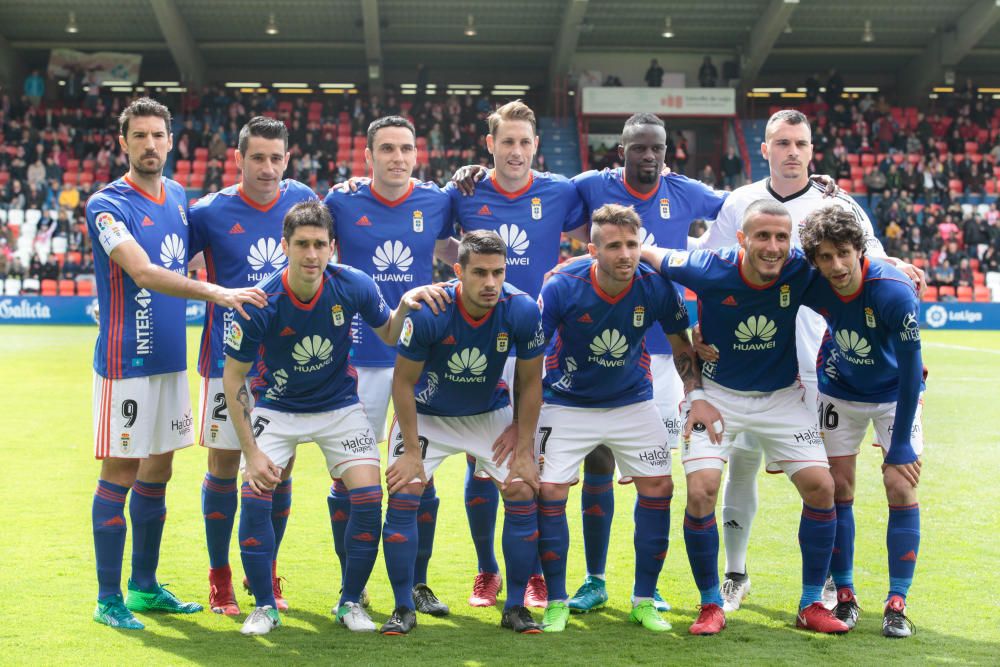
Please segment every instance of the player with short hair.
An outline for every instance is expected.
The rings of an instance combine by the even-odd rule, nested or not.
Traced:
[[[382,494],[379,477],[379,453],[372,429],[357,394],[357,377],[350,362],[351,328],[354,316],[359,315],[383,341],[395,340],[419,293],[429,293],[433,288],[419,288],[404,294],[397,309],[390,312],[376,283],[363,272],[340,264],[328,264],[332,254],[332,222],[324,205],[314,199],[294,205],[283,220],[282,245],[288,267],[262,280],[259,286],[269,295],[265,307],[250,310],[249,322],[235,322],[228,328],[223,383],[229,406],[240,406],[233,423],[244,457],[244,477],[239,535],[242,561],[257,604],[240,631],[247,635],[266,634],[281,623],[270,579],[275,536],[271,518],[273,493],[287,473],[285,468],[300,442],[316,442],[324,454],[330,476],[340,478],[347,487],[353,510],[345,532],[349,536],[342,595],[334,612],[339,622],[353,631],[375,631],[375,626],[358,601],[377,557]],[[253,363],[257,362],[259,374],[252,403],[245,381]]]
[[[189,244],[186,195],[180,184],[162,177],[162,169],[172,145],[169,109],[145,96],[132,102],[121,112],[119,145],[129,158],[129,172],[91,197],[86,206],[87,227],[92,238],[101,327],[95,347],[93,407],[96,457],[103,462],[91,510],[99,590],[94,621],[116,628],[143,629],[132,611],[198,612],[203,608],[195,603],[184,603],[157,582],[156,572],[166,512],[165,490],[172,473],[173,451],[193,444],[193,424],[186,372],[186,298],[208,300],[246,316],[242,306],[249,302],[263,303],[263,293],[254,289],[234,290],[186,278]],[[133,535],[132,566],[127,600],[123,600],[120,584],[126,529],[124,514],[125,500],[129,490],[133,491],[129,507]]]
[[[654,632],[671,629],[656,609],[652,598],[669,542],[669,510],[672,493],[671,460],[667,431],[654,402],[650,356],[646,350],[645,335],[654,322],[659,322],[675,348],[674,362],[688,392],[701,387],[694,351],[686,335],[688,318],[683,299],[671,284],[650,267],[639,262],[641,220],[633,208],[610,204],[597,209],[591,217],[590,261],[576,261],[556,270],[541,291],[542,319],[548,346],[546,352],[543,407],[539,420],[539,448],[545,462],[542,467],[539,518],[539,549],[550,598],[544,617],[545,631],[563,632],[571,610],[567,607],[566,570],[569,536],[565,510],[569,486],[577,481],[580,463],[595,448],[605,443],[614,453],[618,467],[636,483],[638,495],[634,514],[635,582],[631,620]],[[707,402],[695,401],[690,420],[713,422],[720,416]]]
[[[240,130],[235,160],[242,174],[241,183],[203,197],[190,208],[191,254],[203,252],[209,281],[227,287],[250,287],[287,264],[280,242],[284,215],[298,202],[317,199],[310,187],[292,179],[281,180],[289,159],[287,127],[279,120],[258,116],[249,120]],[[241,613],[233,591],[229,552],[238,499],[237,484],[241,449],[235,431],[229,423],[230,417],[222,384],[226,332],[235,320],[234,312],[208,304],[199,353],[198,372],[202,377],[199,406],[200,444],[208,449],[208,467],[202,487],[202,505],[210,563],[209,578],[209,604],[213,612],[232,615]],[[271,581],[278,610],[289,607],[282,595],[277,570],[277,555],[290,512],[292,483],[290,477],[276,488],[273,498],[272,517],[276,538]],[[249,376],[252,382],[258,375],[252,367]]]
[[[865,257],[864,232],[851,214],[837,207],[825,207],[808,215],[800,232],[803,252],[824,278],[813,283],[804,301],[825,318],[828,326],[817,359],[819,394],[819,422],[835,485],[837,523],[835,547],[830,569],[838,590],[837,617],[853,629],[860,613],[853,582],[854,534],[853,500],[857,457],[870,422],[875,430],[876,442],[883,454],[883,481],[889,506],[887,533],[889,586],[883,617],[883,636],[908,638],[914,630],[905,613],[905,601],[914,573],[920,541],[920,516],[916,488],[920,478],[923,437],[921,421],[923,383],[919,323],[919,298],[912,282],[903,273],[879,260]]]
[[[544,342],[538,306],[532,297],[505,282],[507,247],[496,233],[483,230],[466,233],[459,246],[456,279],[444,287],[452,300],[439,315],[417,310],[409,316],[403,326],[393,378],[394,421],[390,433],[390,463],[385,475],[390,496],[383,531],[383,549],[396,606],[381,632],[394,636],[410,632],[416,624],[413,594],[414,566],[417,554],[418,509],[422,487],[444,459],[453,454],[472,455],[499,486],[504,499],[505,513],[502,543],[505,556],[508,594],[500,626],[531,635],[542,630],[522,603],[527,583],[538,554],[538,523],[535,496],[539,479],[533,449],[535,429],[541,402],[541,365]],[[518,404],[517,444],[510,460],[494,461],[491,446],[512,421],[511,397],[500,379],[511,348],[517,350],[515,398]]]
[[[865,245],[868,256],[884,258],[885,253],[866,214],[850,196],[840,191],[831,196],[820,184],[810,181],[808,166],[812,158],[811,130],[807,117],[797,110],[786,109],[775,112],[768,121],[760,151],[769,164],[769,176],[736,189],[724,203],[715,222],[702,237],[689,240],[688,248],[718,249],[735,244],[747,207],[762,198],[783,204],[793,218],[792,245],[799,248],[799,231],[806,216],[819,208],[832,204],[850,212],[865,232]],[[759,450],[735,448],[728,463],[722,513],[726,563],[722,592],[725,612],[736,611],[750,590],[750,578],[747,573],[746,558],[751,527],[757,505],[756,477],[761,458]],[[816,402],[816,356],[825,327],[823,319],[807,308],[801,308],[796,324],[796,345],[800,379],[806,390],[806,402],[811,408]],[[887,260],[895,263],[915,280],[920,281],[921,270],[896,260]],[[699,353],[707,360],[715,360],[715,353],[699,346]],[[831,607],[835,598],[833,590],[829,590]]]
[[[506,281],[537,299],[545,273],[558,259],[562,232],[569,232],[582,241],[586,231],[582,204],[573,183],[562,176],[531,169],[538,146],[535,113],[519,99],[498,107],[488,118],[487,150],[494,156],[494,166],[470,196],[463,196],[454,182],[444,189],[451,195],[455,221],[462,231],[490,230],[499,234],[508,247]],[[476,461],[470,458],[466,475],[465,507],[478,559],[478,568],[469,602],[471,606],[494,606],[502,584],[493,546],[499,497],[497,488],[485,473],[476,474]],[[528,607],[545,607],[548,601],[540,565],[536,565],[525,592],[524,604]],[[514,385],[515,351],[512,347],[502,378],[508,388]],[[514,438],[503,438],[503,446],[513,446]],[[513,434],[517,424],[512,424],[507,432]]]
[[[397,301],[409,286],[432,284],[434,256],[451,263],[454,259],[451,200],[436,184],[411,181],[416,162],[415,130],[411,122],[399,116],[388,116],[374,120],[368,128],[365,156],[371,171],[371,181],[358,183],[355,190],[332,188],[324,200],[333,218],[338,260],[368,273],[380,286],[387,299]],[[353,329],[352,363],[357,368],[359,397],[370,419],[377,441],[383,441],[395,356],[394,350],[380,340],[359,319]],[[433,484],[428,484],[421,499],[421,536],[415,581],[418,611],[445,616],[449,611],[426,584],[428,563],[431,553],[439,501]],[[345,554],[344,528],[350,516],[351,506],[345,488],[335,480],[328,501],[335,546],[343,570]]]

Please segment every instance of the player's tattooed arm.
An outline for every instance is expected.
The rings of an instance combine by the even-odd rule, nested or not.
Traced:
[[[252,363],[239,361],[227,355],[223,373],[223,387],[233,426],[246,461],[244,478],[255,493],[261,493],[272,490],[280,481],[281,469],[272,462],[266,454],[259,449],[255,437],[252,419],[252,403],[246,385],[246,376],[250,369]]]
[[[702,388],[701,370],[698,358],[688,338],[687,332],[669,337],[673,350],[675,367],[683,383],[685,393]]]

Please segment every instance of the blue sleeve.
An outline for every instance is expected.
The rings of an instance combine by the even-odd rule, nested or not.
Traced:
[[[544,352],[546,338],[542,327],[541,316],[537,303],[529,296],[515,296],[512,304],[511,315],[513,323],[512,331],[518,360],[527,360],[535,358]]]
[[[660,274],[669,280],[686,286],[695,291],[704,283],[712,254],[710,251],[698,250],[693,251],[673,250],[668,250],[658,270]]]
[[[249,321],[237,315],[229,326],[225,344],[225,354],[237,360],[243,362],[252,362],[256,359],[261,344],[263,340],[271,313],[270,307],[266,310],[259,309],[248,304],[245,308],[250,317]]]
[[[432,323],[428,318],[426,314],[430,312],[428,307],[417,311],[413,311],[404,321],[397,349],[398,354],[413,361],[426,361],[429,356],[431,346],[435,340],[431,328]]]
[[[462,196],[456,185],[451,181],[443,188],[443,192],[449,195],[449,200],[451,208],[451,218],[452,228],[461,227],[461,222],[460,218],[461,214],[460,207]]]
[[[442,227],[437,236],[438,241],[451,238],[454,234],[454,225],[453,208],[451,196],[444,192],[441,198],[440,213],[442,223]]]
[[[544,337],[546,341],[551,340],[561,320],[561,305],[559,297],[559,284],[561,280],[558,276],[554,276],[543,285],[538,302],[541,313],[542,328]]]
[[[586,224],[588,220],[584,208],[582,199],[577,189],[572,183],[568,183],[562,195],[564,197],[566,206],[566,214],[563,225],[563,231],[567,232]]]
[[[391,315],[391,310],[386,303],[378,286],[370,277],[361,271],[354,272],[357,282],[356,295],[360,301],[356,304],[356,310],[367,324],[374,329],[381,327],[388,321]]]
[[[680,185],[688,201],[691,213],[696,218],[715,220],[728,194],[727,192],[714,190],[703,183],[678,174],[672,174],[666,178],[678,179],[675,185]]]
[[[190,222],[189,247],[189,257],[196,255],[207,247],[208,241],[206,218],[207,207],[206,198],[202,198],[197,201],[194,206],[190,208],[188,217]]]
[[[899,346],[895,346],[899,377],[899,388],[890,444],[884,463],[894,465],[911,463],[917,460],[917,456],[913,449],[910,436],[920,396],[923,367],[920,346],[915,348]]]
[[[680,333],[690,327],[689,317],[683,294],[678,291],[669,279],[662,276],[654,276],[651,280],[658,281],[657,289],[658,297],[657,301],[661,304],[661,312],[658,319],[665,333],[669,335]]]
[[[571,181],[574,185],[581,202],[580,225],[589,222],[593,211],[592,203],[593,199],[593,192],[594,185],[600,177],[600,172],[592,170],[573,177]]]
[[[337,230],[337,222],[338,206],[335,198],[339,195],[332,187],[325,197],[323,201],[327,208],[331,216],[333,223],[334,238],[338,237]]]

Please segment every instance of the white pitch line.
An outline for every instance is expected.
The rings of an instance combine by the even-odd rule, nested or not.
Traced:
[[[921,344],[925,347],[933,347],[965,351],[1000,355],[1000,350],[992,349],[979,348],[968,346],[931,342],[925,342]]]

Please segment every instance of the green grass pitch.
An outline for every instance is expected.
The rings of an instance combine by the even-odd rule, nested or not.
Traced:
[[[1000,376],[1000,334],[993,332],[927,332],[923,354],[930,373],[924,416],[927,445],[920,495],[923,539],[909,610],[918,632],[911,640],[893,641],[880,637],[881,608],[887,586],[885,540],[886,508],[876,452],[865,450],[860,458],[855,509],[858,531],[855,578],[863,611],[859,626],[845,637],[817,636],[794,629],[794,612],[799,593],[799,557],[796,536],[800,503],[787,479],[761,475],[761,505],[750,549],[753,593],[720,637],[688,636],[698,600],[686,558],[680,526],[684,503],[684,476],[676,474],[670,551],[658,585],[675,609],[667,615],[675,630],[655,635],[627,622],[632,574],[632,486],[616,489],[617,511],[608,568],[610,604],[604,611],[573,618],[564,634],[519,637],[499,629],[500,609],[472,609],[465,604],[476,567],[462,504],[463,461],[455,457],[438,470],[437,483],[442,503],[429,583],[453,611],[444,620],[422,616],[413,635],[399,638],[352,634],[334,623],[330,614],[339,586],[339,569],[333,551],[326,502],[329,482],[317,448],[303,444],[296,466],[292,515],[278,565],[292,610],[284,615],[284,626],[262,639],[240,636],[240,621],[205,612],[187,617],[141,616],[148,628],[142,632],[114,631],[91,621],[96,589],[89,509],[99,467],[92,457],[91,394],[94,327],[1,327],[0,365],[5,379],[0,450],[8,473],[1,486],[0,598],[6,601],[0,624],[1,663],[6,664],[293,664],[301,663],[474,665],[535,664],[704,664],[713,662],[787,664],[996,664],[1000,659],[1000,598],[997,461],[1000,448],[996,414]],[[169,514],[158,576],[184,599],[207,603],[207,557],[199,505],[206,453],[195,447],[178,453],[168,495]],[[572,492],[569,510],[572,540],[569,584],[572,590],[584,576],[578,492]],[[393,606],[381,556],[369,584],[375,622],[383,622]],[[197,331],[189,330],[189,359],[195,358]],[[238,577],[242,572],[234,538],[231,560]],[[240,592],[239,601],[246,612],[252,601]],[[192,370],[192,401],[198,396]]]

